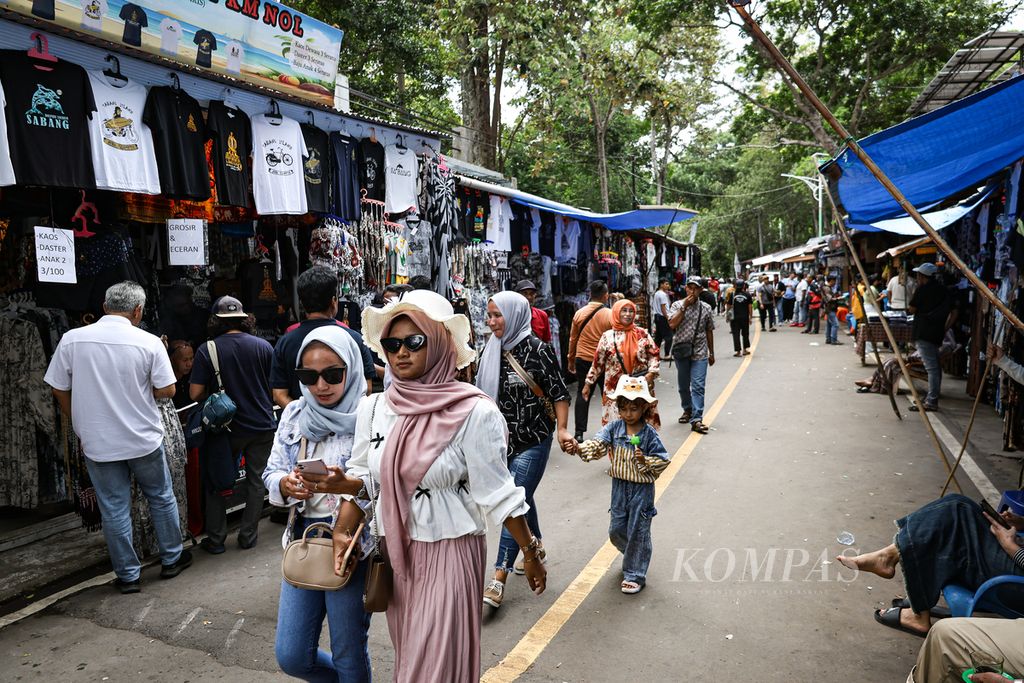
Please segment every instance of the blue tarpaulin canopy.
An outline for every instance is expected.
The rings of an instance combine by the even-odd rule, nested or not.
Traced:
[[[938,230],[950,225],[972,211],[987,198],[1000,184],[994,183],[986,187],[983,191],[952,207],[922,214],[932,228]],[[865,232],[877,232],[881,231],[910,236],[923,236],[925,232],[912,217],[905,216],[876,222],[872,224],[855,224],[847,221],[848,227]]]
[[[1018,76],[969,97],[865,138],[859,142],[863,148],[916,208],[927,208],[972,188],[978,187],[1001,170],[1024,157],[1024,76]],[[847,148],[835,159],[821,166],[823,171],[834,165],[843,171],[838,183],[839,197],[853,224],[868,224],[905,215],[904,211],[854,154]]]

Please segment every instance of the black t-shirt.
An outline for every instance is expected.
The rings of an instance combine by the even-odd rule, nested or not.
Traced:
[[[291,398],[296,399],[301,397],[299,383],[294,372],[297,363],[299,351],[305,338],[312,330],[327,325],[339,325],[351,335],[359,347],[363,361],[363,374],[366,379],[374,378],[376,373],[372,354],[364,343],[362,335],[333,319],[319,318],[303,320],[297,328],[286,334],[279,339],[274,349],[270,383],[273,389],[288,389]]]
[[[0,51],[0,75],[6,99],[6,117],[11,156],[18,184],[81,188],[93,188],[95,184],[88,129],[88,119],[96,109],[90,82],[84,69],[65,60],[44,63],[50,70],[36,69],[36,62],[21,51]]]
[[[152,130],[162,193],[168,197],[201,200],[206,200],[210,197],[209,177],[205,149],[206,131],[201,109],[198,102],[183,90],[176,90],[166,86],[158,86],[150,89],[142,119]]]
[[[273,354],[273,347],[263,339],[244,333],[230,333],[221,335],[215,339],[222,383],[225,391],[238,407],[231,425],[232,434],[272,431],[276,429],[269,380]],[[190,383],[205,386],[208,394],[217,391],[217,381],[205,342],[196,349]]]
[[[941,345],[945,330],[945,323],[950,309],[948,292],[944,286],[932,278],[926,283],[918,287],[908,305],[915,308],[912,333],[915,340],[920,339]]]
[[[145,10],[138,5],[132,3],[128,3],[123,6],[119,14],[120,18],[125,21],[122,40],[128,44],[136,46],[141,46],[142,42],[141,37],[141,29],[148,26],[148,19]]]
[[[357,144],[357,161],[359,168],[359,185],[361,190],[366,190],[366,198],[380,201],[384,201],[385,195],[384,165],[385,150],[379,142],[374,142],[369,138],[364,138]]]
[[[328,134],[317,127],[307,124],[301,124],[302,133],[307,149],[308,156],[303,163],[303,168],[308,212],[326,213],[329,209],[330,170],[331,170]]]
[[[39,17],[50,20],[55,20],[55,0],[34,0],[32,6],[32,14]]]
[[[738,323],[749,323],[751,314],[751,307],[752,301],[750,295],[746,292],[740,292],[733,295],[732,301],[733,319]]]
[[[208,112],[207,125],[208,136],[213,140],[212,153],[218,203],[222,205],[245,207],[251,206],[250,158],[252,145],[251,124],[246,112],[226,106],[223,101],[211,101]]]
[[[215,36],[207,30],[202,29],[196,32],[193,43],[197,45],[197,49],[196,64],[201,67],[210,68],[211,62],[212,52],[217,49],[217,42]]]

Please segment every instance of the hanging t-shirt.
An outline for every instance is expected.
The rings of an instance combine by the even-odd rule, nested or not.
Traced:
[[[46,19],[53,20],[55,19],[55,0],[33,0],[32,9],[31,11],[33,15]]]
[[[6,116],[0,115],[0,187],[8,186],[16,184],[16,179],[11,158],[7,132]],[[2,84],[0,82],[0,111],[5,110],[6,104],[6,100]]]
[[[358,221],[361,217],[361,205],[359,195],[359,187],[357,155],[357,146],[353,140],[337,132],[333,132],[330,136],[330,151],[332,210],[340,218],[347,221]]]
[[[212,52],[217,49],[217,42],[215,36],[208,30],[202,29],[196,32],[193,42],[197,47],[196,62],[197,66],[207,68],[211,67]]]
[[[36,69],[34,60],[28,57],[24,51],[0,51],[0,79],[5,93],[7,130],[11,158],[18,184],[83,188],[94,188],[94,175],[89,143],[88,118],[96,108],[88,76],[82,67],[64,60],[46,64],[49,70]]]
[[[393,144],[385,147],[385,212],[392,214],[402,214],[409,211],[416,212],[416,181],[418,177],[418,160],[415,153],[410,148],[401,148]]]
[[[161,40],[161,51],[168,54],[176,55],[177,53],[182,31],[181,26],[177,21],[169,18],[165,18],[160,22]]]
[[[201,109],[198,102],[183,90],[164,86],[158,86],[150,89],[142,120],[152,129],[162,193],[172,198],[207,200],[210,195],[210,184],[205,149],[206,131]]]
[[[82,8],[82,20],[81,24],[82,28],[93,31],[101,32],[103,27],[103,15],[107,13],[108,9],[107,0],[82,0],[81,4]]]
[[[308,212],[302,167],[303,158],[307,154],[300,124],[295,120],[287,117],[271,118],[263,113],[251,118],[254,162],[253,167],[253,181],[256,210],[261,215],[282,214],[304,214]]]
[[[494,194],[490,194],[490,213],[487,225],[487,240],[491,243],[489,248],[502,251],[511,251],[511,228],[510,224],[512,215],[511,207],[507,198]]]
[[[330,169],[331,171],[329,142],[327,133],[313,125],[301,124],[301,128],[306,147],[306,159],[303,164],[303,173],[307,202],[308,212],[327,213],[329,208]]]
[[[359,188],[366,191],[366,198],[384,202],[385,193],[384,170],[385,151],[383,145],[369,138],[364,138],[357,144],[357,157],[359,169]]]
[[[141,46],[142,42],[141,37],[141,30],[148,26],[148,19],[145,10],[141,7],[133,3],[128,3],[122,6],[119,16],[125,22],[122,39],[124,43],[136,46]]]
[[[251,125],[248,115],[239,109],[230,107],[221,101],[211,101],[208,111],[207,124],[208,135],[213,141],[212,155],[218,203],[227,206],[251,207],[250,194],[251,173],[250,158],[252,150],[252,138]]]
[[[561,229],[558,236],[558,242],[556,245],[556,252],[561,256],[557,259],[559,263],[567,263],[574,262],[577,258],[579,250],[580,224],[574,220],[563,220],[561,223]]]
[[[539,253],[540,249],[540,239],[541,219],[539,209],[533,208],[530,211],[531,218],[530,245],[531,252]]]
[[[244,54],[244,49],[240,43],[236,41],[232,41],[226,45],[227,59],[227,71],[238,75],[241,71],[241,64]]]
[[[96,187],[100,189],[151,194],[159,194],[161,189],[151,131],[142,120],[147,94],[145,86],[130,81],[120,86],[115,85],[100,71],[90,71],[89,76],[98,113],[91,118],[89,129]]]

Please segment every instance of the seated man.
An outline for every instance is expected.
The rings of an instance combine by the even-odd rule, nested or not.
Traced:
[[[981,651],[1003,660],[1003,670],[1019,679],[1024,673],[1024,620],[977,618],[950,618],[936,622],[931,628],[919,653],[916,665],[907,678],[907,683],[939,683],[952,680],[947,674],[955,674],[958,681],[962,672],[972,668],[970,652]],[[970,679],[975,683],[1006,683],[1007,679],[996,673],[975,673]]]

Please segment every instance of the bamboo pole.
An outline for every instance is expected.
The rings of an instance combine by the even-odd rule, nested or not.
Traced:
[[[903,376],[909,387],[920,415],[929,434],[933,444],[948,473],[947,486],[951,479],[957,492],[961,491],[959,483],[954,476],[955,470],[951,465],[932,425],[918,391],[912,380],[908,367],[885,315],[879,315],[880,321],[898,362]],[[882,311],[868,280],[863,264],[855,249],[846,227],[839,215],[837,207],[830,191],[825,188],[833,214],[833,219],[846,245],[847,251],[854,262],[863,281],[867,284],[865,293],[877,310]]]
[[[937,246],[971,283],[979,293],[1001,312],[1018,329],[1024,332],[1024,324],[977,276],[960,258],[949,245],[915,208],[818,97],[798,72],[779,50],[745,9],[743,0],[727,0],[748,25],[755,38],[768,52],[777,65],[786,73],[801,92],[864,165],[934,242]]]

